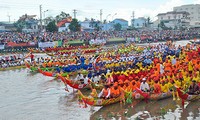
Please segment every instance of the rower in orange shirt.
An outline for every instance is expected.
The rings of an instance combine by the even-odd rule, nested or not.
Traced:
[[[122,80],[120,80],[118,81],[120,92],[120,99],[121,97],[120,103],[124,102],[125,104],[125,98],[124,87],[123,89],[124,85],[124,84]]]
[[[137,88],[135,80],[132,80],[130,85],[132,90],[133,93],[136,89]]]
[[[111,98],[116,98],[120,96],[120,90],[118,86],[118,83],[116,81],[111,89]]]
[[[111,92],[109,85],[104,85],[104,87],[100,93],[99,93],[98,97],[101,98],[107,99],[110,98],[110,92],[111,94],[110,90]]]
[[[156,80],[154,86],[154,93],[158,93],[156,94],[161,93],[161,85],[160,85],[158,80]]]
[[[140,86],[141,82],[140,82],[138,77],[137,76],[135,77],[136,87],[140,88]]]
[[[132,90],[130,84],[131,83],[127,80],[125,80],[124,84],[125,82],[124,88],[125,92],[131,92]]]

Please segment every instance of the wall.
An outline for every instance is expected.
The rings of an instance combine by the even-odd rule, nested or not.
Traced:
[[[128,27],[128,21],[124,21],[116,19],[111,23],[116,24],[118,23],[121,24],[122,28],[122,30],[126,30]]]
[[[145,26],[146,20],[147,19],[143,19],[139,18],[138,19],[134,19],[133,22],[133,26],[136,28],[141,28]]]
[[[190,20],[190,25],[195,25],[195,22],[200,21],[200,4],[195,4],[197,5],[192,4],[190,5],[186,5],[175,7],[174,6],[174,11],[179,11],[177,12],[184,11],[185,11],[189,13],[190,15],[189,14]]]

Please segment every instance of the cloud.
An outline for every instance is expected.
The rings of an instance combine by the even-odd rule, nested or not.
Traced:
[[[156,17],[158,13],[164,13],[170,11],[174,10],[173,9],[173,7],[181,5],[185,4],[184,3],[184,1],[182,0],[168,0],[167,2],[159,6],[155,9],[154,10],[145,8],[137,9],[135,11],[135,15],[136,19],[138,17],[147,17],[147,16],[151,18],[152,20],[156,20],[158,18]]]
[[[200,4],[200,0],[194,0],[194,2],[192,3],[196,4]]]

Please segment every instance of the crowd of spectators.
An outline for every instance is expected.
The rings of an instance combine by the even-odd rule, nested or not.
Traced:
[[[159,30],[161,31],[155,30],[145,30],[117,31],[103,31],[87,32],[81,31],[83,32],[59,32],[49,32],[29,33],[9,32],[4,32],[0,33],[0,44],[5,44],[9,42],[21,43],[36,42],[54,41],[61,40],[71,41],[76,40],[85,40],[83,41],[94,39],[101,38],[99,39],[104,39],[108,40],[112,38],[121,38],[125,39],[130,38],[136,38],[136,37],[141,40],[156,40],[158,41],[170,39],[174,40],[185,39],[191,39],[200,37],[200,29],[198,28],[194,28],[196,29],[180,30]]]

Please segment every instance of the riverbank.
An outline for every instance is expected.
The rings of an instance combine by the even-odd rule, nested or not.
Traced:
[[[17,69],[26,68],[26,66],[24,65],[20,66],[16,66],[3,68],[0,68],[0,72],[1,71],[14,70]]]

